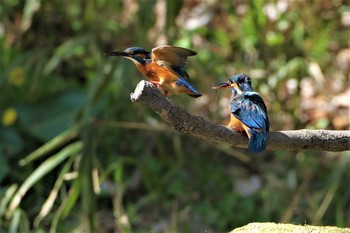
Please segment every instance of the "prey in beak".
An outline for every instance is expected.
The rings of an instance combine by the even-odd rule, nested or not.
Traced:
[[[221,83],[216,83],[215,86],[212,87],[212,89],[217,90],[222,88],[226,88],[231,86],[231,83],[227,82],[219,82]]]

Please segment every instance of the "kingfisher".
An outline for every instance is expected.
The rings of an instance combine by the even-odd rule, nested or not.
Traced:
[[[226,126],[236,131],[246,133],[249,139],[248,147],[248,151],[254,153],[263,152],[266,148],[266,140],[269,129],[269,118],[268,118],[266,105],[261,97],[258,93],[253,91],[251,84],[251,79],[245,74],[240,74],[233,76],[226,82],[222,82],[213,87],[213,89],[217,89],[231,87],[232,91],[232,95],[229,106],[230,116],[230,123]]]
[[[131,60],[135,64],[137,68],[148,80],[159,88],[165,96],[172,94],[179,94],[183,93],[195,98],[200,97],[201,93],[199,92],[189,84],[189,76],[185,69],[187,62],[187,57],[196,55],[196,52],[185,48],[167,45],[163,45],[152,49],[152,53],[140,47],[132,47],[128,48],[124,51],[117,51],[105,53],[109,56],[121,56]]]

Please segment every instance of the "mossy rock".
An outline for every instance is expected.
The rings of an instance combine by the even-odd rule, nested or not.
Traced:
[[[350,228],[340,228],[328,226],[321,226],[299,225],[287,224],[267,223],[251,223],[249,224],[239,228],[237,228],[230,232],[231,233],[350,233]]]

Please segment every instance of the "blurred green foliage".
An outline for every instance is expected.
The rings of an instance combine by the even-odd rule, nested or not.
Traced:
[[[98,232],[223,232],[254,221],[288,222],[302,224],[350,226],[350,216],[349,165],[349,153],[267,151],[257,156],[248,155],[246,150],[212,144],[172,131],[162,119],[145,106],[130,103],[129,96],[141,77],[131,62],[120,59],[104,57],[103,52],[137,46],[148,49],[164,43],[186,47],[198,51],[198,55],[190,59],[188,69],[194,85],[205,95],[195,100],[185,96],[169,97],[190,112],[222,124],[228,119],[227,104],[230,93],[215,93],[210,88],[215,82],[224,80],[236,73],[245,72],[252,76],[254,88],[261,93],[268,106],[272,130],[307,128],[349,129],[348,110],[339,99],[346,91],[349,72],[348,48],[350,7],[342,0],[298,1],[164,1],[133,0],[115,1],[77,1],[3,0],[0,5],[0,200],[0,232],[86,232],[94,230]]]

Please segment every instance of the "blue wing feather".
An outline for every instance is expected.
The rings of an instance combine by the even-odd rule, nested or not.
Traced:
[[[184,86],[194,93],[193,96],[191,93],[191,96],[196,97],[202,96],[201,95],[201,93],[199,92],[194,88],[186,81],[181,77],[178,77],[178,81],[176,81],[176,85],[180,86]]]
[[[180,76],[182,77],[187,81],[189,80],[189,76],[187,72],[185,71],[184,67],[171,66],[174,71]]]

